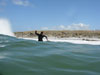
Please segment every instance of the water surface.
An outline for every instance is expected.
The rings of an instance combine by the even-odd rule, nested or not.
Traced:
[[[5,35],[0,35],[0,75],[100,75],[100,45],[93,45],[79,44],[75,44],[64,42],[39,42],[32,40],[18,39],[14,37],[4,36]]]

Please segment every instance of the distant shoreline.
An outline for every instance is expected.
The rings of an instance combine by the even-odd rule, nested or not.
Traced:
[[[100,39],[100,31],[90,31],[90,30],[83,30],[83,31],[82,30],[78,30],[77,31],[75,30],[75,31],[69,31],[69,30],[61,30],[61,31],[59,30],[58,32],[57,30],[46,31],[47,30],[43,31],[45,35],[47,35],[48,37],[59,38],[59,39],[63,39],[63,38],[80,38],[84,40],[91,41],[92,40],[92,41],[95,41],[95,39]],[[22,37],[22,38],[36,38],[37,36],[35,35],[34,31],[14,32],[14,33],[16,37]],[[41,31],[38,31],[39,34]],[[89,39],[89,38],[91,38]],[[90,39],[92,39],[90,40]]]

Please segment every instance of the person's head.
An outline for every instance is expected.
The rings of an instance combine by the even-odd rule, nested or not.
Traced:
[[[43,32],[40,33],[43,35]]]

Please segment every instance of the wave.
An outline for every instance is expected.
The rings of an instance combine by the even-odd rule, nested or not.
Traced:
[[[0,43],[9,42],[9,41],[13,41],[17,39],[16,37],[7,35],[1,34],[0,35]]]
[[[97,39],[93,40],[90,39],[89,41],[81,39],[75,38],[77,39],[73,38],[67,38],[63,39],[55,38],[49,38],[49,42],[62,42],[76,44],[82,44],[95,45],[100,45],[100,40]],[[37,41],[37,38],[18,38],[6,35],[4,35],[0,34],[0,47],[4,47],[7,46],[3,43],[17,42],[25,41],[29,40],[32,40]],[[43,40],[46,42],[46,39]]]
[[[52,39],[51,40],[51,41],[58,42],[67,42],[75,44],[83,44],[96,45],[100,45],[100,41],[92,41],[80,40],[62,40],[58,39],[60,40],[56,39],[58,40]]]
[[[57,38],[53,39],[55,38],[50,38],[49,41],[52,42],[63,42],[76,44],[82,44],[95,45],[100,45],[100,40],[97,39],[93,40],[90,39],[89,41],[81,39],[76,38],[76,39],[69,38],[67,39],[59,39]],[[29,40],[33,40],[37,41],[39,39],[33,38],[21,38],[24,39]],[[46,41],[46,39],[43,40]]]
[[[23,38],[18,38],[4,35],[0,35],[0,45],[6,45],[5,47],[1,47],[0,50],[0,71],[2,75],[26,75],[24,74],[30,75],[49,75],[53,75],[55,72],[55,75],[64,74],[70,74],[75,75],[73,74],[80,75],[84,74],[87,75],[100,74],[98,68],[99,68],[98,64],[99,66],[100,60],[99,62],[100,52],[100,46],[84,45],[79,45],[71,43],[69,43],[66,41],[64,40],[73,40],[71,39],[50,39],[51,42],[37,42],[37,39],[29,38],[31,39]],[[74,39],[75,42],[75,40],[77,41],[79,39]],[[30,73],[31,71],[31,74]]]

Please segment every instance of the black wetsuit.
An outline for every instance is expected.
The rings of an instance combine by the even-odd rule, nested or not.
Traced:
[[[43,37],[46,37],[47,39],[47,36],[41,34],[35,33],[38,37],[38,41],[43,41]]]

